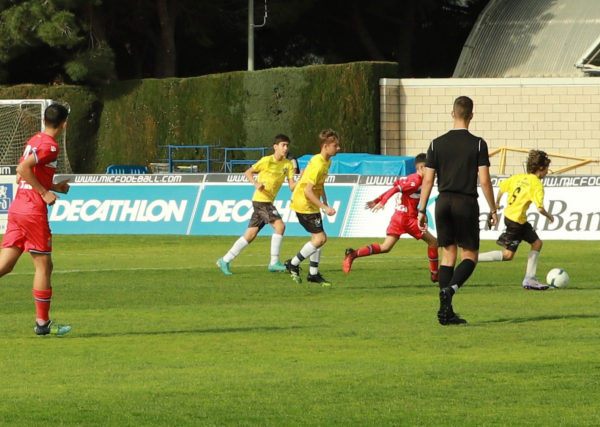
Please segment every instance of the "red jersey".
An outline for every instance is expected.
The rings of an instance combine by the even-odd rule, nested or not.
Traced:
[[[401,193],[401,197],[397,197],[396,210],[413,218],[417,218],[418,214],[418,206],[420,199],[421,188],[423,179],[417,172],[410,175],[399,179],[394,182],[394,187],[376,199],[375,198],[375,203],[380,203],[384,206],[391,196],[399,192]]]
[[[28,141],[23,155],[20,159],[20,163],[30,156],[35,155],[36,165],[33,169],[34,176],[46,190],[50,190],[53,183],[53,178],[56,170],[59,147],[54,138],[44,133],[39,132]],[[47,206],[40,194],[36,191],[22,177],[18,184],[16,196],[8,211],[21,214],[47,215]]]

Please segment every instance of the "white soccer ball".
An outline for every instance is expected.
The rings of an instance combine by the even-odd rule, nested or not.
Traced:
[[[549,286],[555,288],[559,288],[563,289],[567,287],[569,282],[569,276],[566,271],[560,268],[555,268],[550,270],[546,278]]]

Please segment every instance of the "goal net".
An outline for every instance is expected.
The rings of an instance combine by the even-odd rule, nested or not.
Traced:
[[[51,100],[0,100],[0,165],[17,165],[20,158],[23,154],[27,141],[36,133],[44,130],[43,117],[43,113],[47,107],[54,101]],[[59,155],[56,173],[67,174],[72,173],[66,150],[66,132],[63,132],[57,141],[59,148]]]

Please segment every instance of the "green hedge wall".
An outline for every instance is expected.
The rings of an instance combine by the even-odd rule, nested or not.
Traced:
[[[212,145],[219,141],[223,147],[270,147],[274,136],[279,133],[287,134],[292,139],[291,150],[296,156],[319,151],[317,135],[324,128],[332,128],[339,131],[343,152],[379,153],[380,125],[379,78],[395,76],[397,67],[395,63],[363,63],[271,69],[262,71],[229,73],[184,79],[145,80],[114,83],[105,88],[104,109],[98,139],[98,172],[111,163],[147,164],[168,156],[166,150],[158,148],[156,143],[174,145]],[[175,154],[178,158],[203,157],[188,150],[182,150]],[[257,158],[258,153],[237,153],[238,158]],[[223,156],[221,151],[214,150],[211,157]]]
[[[183,79],[150,79],[110,83],[97,91],[86,87],[26,85],[0,88],[0,97],[5,99],[46,98],[69,102],[72,111],[67,132],[67,147],[73,171],[81,173],[103,173],[109,164],[133,164],[146,165],[167,157],[167,150],[156,145],[214,145],[218,140],[223,147],[270,147],[274,136],[281,132],[291,137],[291,152],[297,156],[318,152],[317,134],[324,128],[335,128],[340,134],[342,152],[379,153],[380,125],[379,78],[396,76],[396,63],[360,63],[273,69],[250,72],[237,72]],[[203,158],[203,154],[188,150],[176,150],[176,159]],[[257,158],[257,153],[237,153],[237,158]],[[212,150],[211,158],[222,158],[223,150]]]
[[[94,89],[76,86],[53,86],[31,85],[19,85],[10,87],[0,86],[0,99],[51,99],[63,102],[68,102],[71,107],[71,112],[67,129],[67,151],[72,170],[79,172],[92,172],[96,169],[97,134],[102,110],[102,105],[99,95]]]

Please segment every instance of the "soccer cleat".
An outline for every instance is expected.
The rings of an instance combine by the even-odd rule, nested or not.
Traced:
[[[40,325],[36,322],[34,330],[37,335],[46,335],[50,334],[55,335],[64,335],[68,333],[72,328],[68,325],[60,325],[55,323],[49,320],[46,324]]]
[[[269,272],[281,272],[286,271],[286,267],[279,262],[275,263],[277,264],[269,264],[268,269]]]
[[[466,320],[461,318],[458,314],[454,313],[452,313],[452,316],[448,318],[447,323],[444,325],[453,325],[466,324],[467,322]]]
[[[231,271],[229,269],[229,263],[224,261],[222,258],[219,258],[216,262],[216,264],[225,275],[232,275]]]
[[[357,257],[354,254],[355,251],[351,248],[347,248],[345,252],[345,257],[343,263],[343,271],[348,274],[351,270],[353,260]]]
[[[307,281],[320,284],[324,287],[328,287],[332,285],[329,281],[328,281],[319,273],[318,273],[314,275],[309,274],[307,277]]]
[[[452,308],[452,302],[453,290],[450,288],[444,288],[439,291],[440,307],[437,316],[438,316],[438,320],[441,325],[448,325],[451,318],[455,317]]]
[[[537,279],[531,278],[527,279],[527,278],[523,280],[522,285],[525,290],[539,290],[541,291],[549,289],[549,286],[541,283],[536,280]]]
[[[299,266],[296,266],[291,263],[291,259],[284,261],[285,269],[291,274],[292,280],[299,284],[303,282],[299,274],[300,268]]]
[[[439,279],[438,272],[430,272],[430,278],[433,283],[438,283],[439,281]]]

